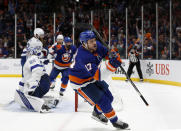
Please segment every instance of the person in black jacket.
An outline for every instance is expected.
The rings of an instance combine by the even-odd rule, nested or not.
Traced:
[[[139,53],[137,52],[136,48],[132,48],[129,53],[128,55],[129,61],[129,65],[127,73],[130,79],[130,75],[131,76],[134,66],[136,66],[137,71],[140,78],[140,82],[143,82],[143,77],[142,73],[141,68],[139,57]],[[128,81],[128,79],[125,80]]]

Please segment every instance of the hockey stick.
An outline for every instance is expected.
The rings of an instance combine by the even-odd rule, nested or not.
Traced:
[[[16,101],[12,100],[11,101],[5,104],[1,104],[0,102],[0,108],[2,108],[7,107],[15,102]]]
[[[98,32],[94,27],[94,26],[89,24],[83,23],[78,23],[80,24],[76,24],[75,27],[76,28],[80,28],[78,27],[83,28],[91,29],[94,33],[95,33],[97,37],[103,45],[107,47],[109,49],[108,45],[105,43],[103,39]],[[120,67],[123,72],[126,76],[134,88],[141,98],[146,105],[147,106],[149,106],[148,102],[147,102],[141,93],[133,82],[129,77],[123,67],[120,65]],[[109,51],[110,53],[110,50]]]

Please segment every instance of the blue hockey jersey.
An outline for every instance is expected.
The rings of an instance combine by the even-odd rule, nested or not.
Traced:
[[[75,56],[75,60],[74,64],[72,68],[70,68],[69,76],[70,82],[74,84],[75,85],[83,86],[84,85],[94,81],[99,78],[95,78],[95,76],[100,76],[96,74],[99,73],[99,66],[103,58],[108,58],[108,49],[102,45],[99,41],[96,41],[97,46],[97,50],[93,53],[92,53],[86,49],[82,46],[79,47],[77,52]],[[77,87],[72,87],[75,88]]]
[[[73,55],[74,55],[76,51],[76,47],[72,45],[71,45],[70,49],[66,49],[65,45],[56,45],[54,51],[55,49],[56,56],[54,62],[54,66],[58,69],[60,69],[69,68],[72,62]]]

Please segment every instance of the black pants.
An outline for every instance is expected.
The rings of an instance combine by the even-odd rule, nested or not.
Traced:
[[[50,80],[48,75],[46,74],[44,74],[41,78],[40,83],[39,81],[39,85],[35,90],[32,95],[33,96],[41,98],[49,91],[50,85]]]
[[[131,76],[133,69],[133,68],[136,64],[136,67],[138,74],[141,80],[142,78],[143,80],[143,77],[141,69],[140,61],[139,61],[135,63],[130,62],[127,73],[129,77]]]

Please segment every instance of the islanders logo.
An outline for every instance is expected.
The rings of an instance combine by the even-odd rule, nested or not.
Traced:
[[[68,53],[64,53],[62,56],[62,61],[64,62],[68,62],[70,59],[70,54]]]

